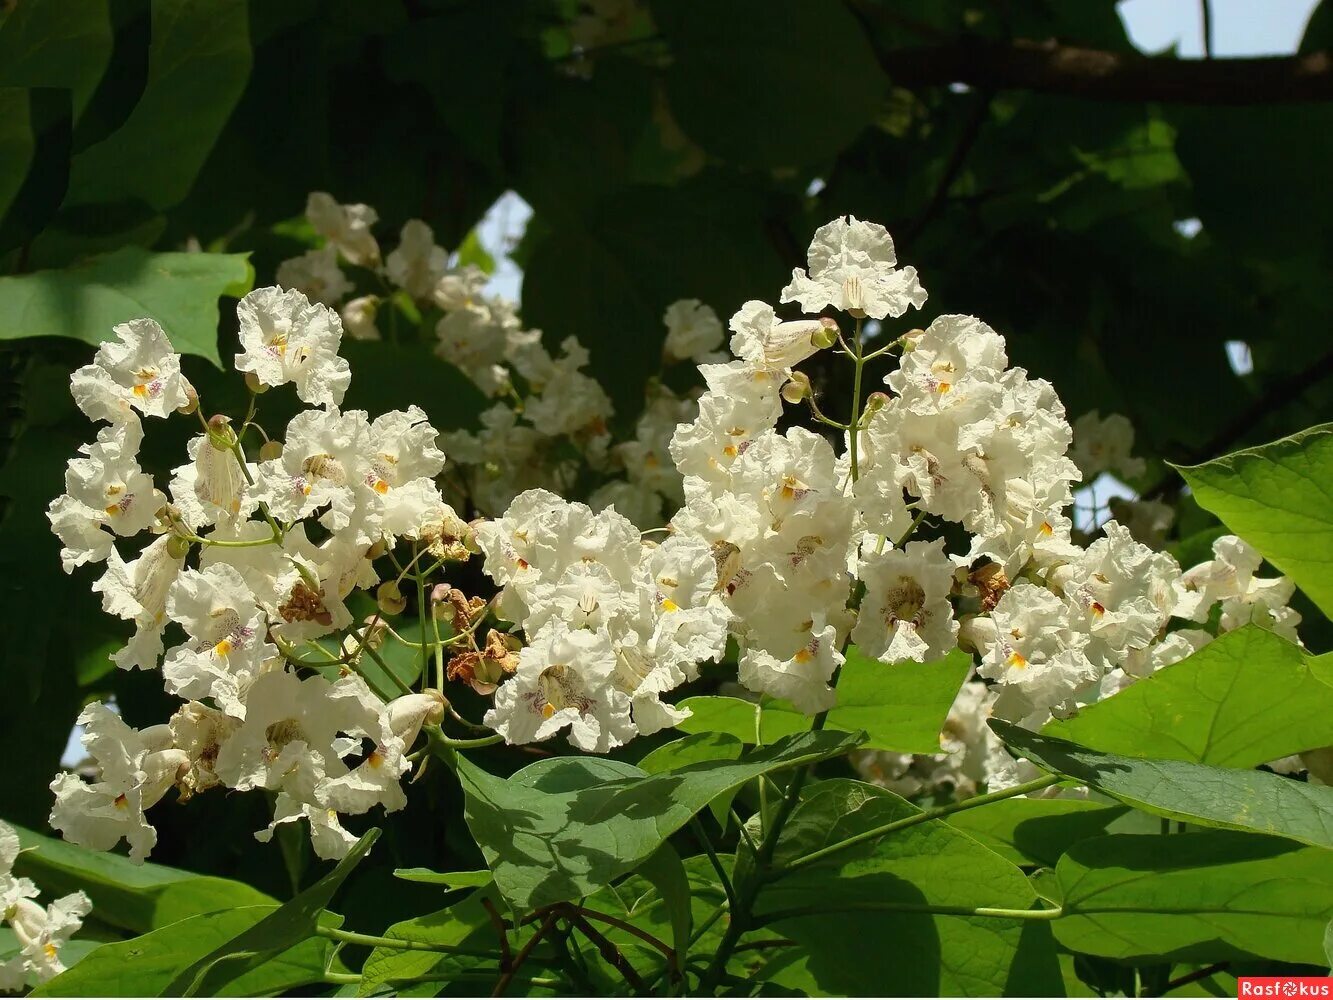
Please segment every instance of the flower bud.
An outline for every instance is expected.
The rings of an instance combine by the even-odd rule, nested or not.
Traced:
[[[269,386],[260,381],[259,377],[253,372],[246,372],[244,379],[247,389],[253,394],[258,395],[268,391]]]
[[[788,404],[797,404],[811,395],[811,384],[809,378],[803,373],[798,371],[792,373],[791,379],[784,384],[781,390],[782,397]]]
[[[366,553],[366,558],[372,561],[382,557],[388,552],[388,546],[384,539],[380,538],[373,543]]]
[[[179,560],[185,558],[191,548],[191,544],[188,540],[177,535],[172,535],[167,542],[167,551],[169,556],[173,559]]]
[[[438,689],[428,688],[421,693],[404,695],[387,704],[387,715],[389,726],[394,735],[403,740],[404,746],[410,748],[415,742],[423,724],[436,725],[443,719],[448,702]]]
[[[279,441],[274,441],[270,440],[265,442],[261,447],[259,451],[259,457],[260,461],[272,461],[280,458],[283,452],[283,443]]]
[[[865,414],[872,414],[884,408],[890,401],[890,397],[885,392],[875,392],[870,394],[865,403]]]
[[[230,418],[223,414],[216,414],[208,420],[208,428],[207,435],[209,443],[214,449],[223,452],[230,451],[237,442],[236,433],[230,428]]]
[[[183,415],[192,415],[198,407],[199,403],[199,398],[197,392],[192,385],[186,382],[183,387],[187,397],[187,402],[182,406],[177,408],[176,412]]]
[[[838,341],[839,330],[836,321],[828,317],[824,317],[819,320],[820,327],[812,334],[812,342],[817,349],[827,349]]]
[[[379,610],[388,615],[399,615],[406,609],[406,601],[400,591],[398,584],[393,581],[386,581],[379,586],[376,595]]]

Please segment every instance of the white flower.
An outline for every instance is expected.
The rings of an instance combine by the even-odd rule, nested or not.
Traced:
[[[350,370],[345,359],[338,356],[342,333],[341,321],[337,313],[323,305],[312,303],[299,291],[268,287],[251,291],[238,304],[239,335],[243,351],[235,356],[235,366],[239,371],[252,372],[263,385],[272,386],[294,383],[299,397],[311,405],[338,406],[350,381]]]
[[[433,231],[423,220],[411,219],[402,226],[399,246],[386,257],[385,272],[390,281],[407,292],[414,300],[428,300],[448,270],[448,253],[435,243]]]
[[[151,527],[165,499],[154,487],[152,477],[142,472],[135,459],[142,433],[138,421],[102,428],[96,442],[80,448],[85,457],[69,460],[65,477],[66,493],[52,502],[46,514],[62,544],[61,559],[66,573],[87,562],[103,561],[110,556],[114,536],[131,536]]]
[[[1102,671],[1082,652],[1088,637],[1071,622],[1071,608],[1064,600],[1046,589],[1024,581],[1008,588],[988,618],[972,620],[970,639],[983,650],[978,675],[998,682],[999,692],[994,713],[1013,722],[1035,712],[1069,712],[1076,707],[1075,696],[1100,678]]]
[[[1295,642],[1300,642],[1295,630],[1301,619],[1298,613],[1286,606],[1295,589],[1286,577],[1262,578],[1255,576],[1264,560],[1257,550],[1235,535],[1223,535],[1213,542],[1214,559],[1200,564],[1185,572],[1175,583],[1174,615],[1198,622],[1206,622],[1214,605],[1222,602],[1221,632],[1229,631],[1252,622],[1275,632]]]
[[[184,566],[185,548],[165,534],[147,546],[136,559],[126,563],[114,549],[109,553],[106,571],[92,586],[93,591],[101,593],[103,612],[135,622],[135,633],[126,646],[115,653],[113,658],[121,669],[154,669],[163,651],[162,633],[167,622],[166,605],[168,593]]]
[[[169,487],[173,502],[185,524],[197,533],[203,526],[216,524],[221,519],[245,519],[257,508],[257,499],[248,493],[245,472],[233,451],[219,449],[211,445],[208,435],[200,434],[189,441],[188,450],[192,462],[174,469]]]
[[[1165,667],[1180,662],[1213,640],[1213,636],[1208,632],[1198,629],[1180,629],[1169,633],[1161,640],[1143,649],[1131,651],[1122,666],[1125,675],[1132,679],[1146,677]]]
[[[1084,480],[1090,482],[1105,471],[1131,480],[1145,473],[1146,464],[1143,459],[1132,457],[1134,430],[1128,418],[1120,414],[1111,414],[1103,419],[1097,409],[1081,415],[1073,426],[1074,435],[1073,446],[1070,456],[1083,474]]]
[[[699,401],[699,413],[692,422],[679,424],[671,437],[669,449],[678,470],[685,479],[685,494],[725,489],[730,483],[730,467],[756,436],[775,425],[782,412],[781,387],[789,374],[785,371],[774,372],[738,361],[723,365],[709,365],[700,367],[709,387]]]
[[[441,276],[432,292],[432,297],[436,305],[445,312],[465,308],[481,297],[488,280],[487,274],[475,265],[466,265],[460,268],[449,270]]]
[[[79,369],[71,376],[71,391],[78,406],[90,419],[121,423],[134,417],[134,409],[146,415],[164,417],[189,404],[195,392],[181,372],[180,361],[161,326],[151,319],[135,319],[112,328],[119,340],[104,342],[99,348],[92,364]]]
[[[612,480],[597,488],[589,497],[589,506],[596,511],[612,508],[626,517],[637,527],[645,530],[661,526],[663,521],[664,509],[662,496],[640,481]]]
[[[221,709],[237,718],[245,718],[244,693],[263,669],[265,662],[278,656],[278,649],[266,640],[267,624],[240,572],[222,564],[182,572],[167,597],[167,615],[182,626],[191,640],[168,651],[162,669],[168,691],[188,700],[211,697]]]
[[[462,371],[484,392],[492,396],[500,394],[509,383],[508,373],[502,363],[505,359],[508,334],[518,331],[518,321],[507,304],[488,300],[472,300],[465,306],[447,312],[436,324],[437,345],[436,353]]]
[[[376,418],[370,425],[370,468],[367,474],[367,483],[382,505],[384,530],[395,535],[403,534],[419,524],[427,512],[441,506],[442,501],[432,481],[445,466],[445,454],[435,445],[439,434],[430,424],[424,411],[414,405],[403,411],[391,411]]]
[[[380,254],[378,245],[370,229],[379,219],[374,209],[364,204],[340,204],[330,195],[324,192],[313,192],[308,197],[305,214],[315,231],[332,243],[347,260],[354,265],[371,267],[378,263]]]
[[[1176,599],[1173,589],[1180,577],[1180,569],[1171,555],[1155,552],[1134,541],[1127,529],[1111,520],[1104,525],[1104,537],[1095,540],[1079,558],[1050,570],[1047,581],[1062,592],[1071,605],[1071,622],[1090,637],[1084,652],[1105,669],[1123,662],[1129,651],[1150,646],[1169,619]]]
[[[790,368],[830,345],[834,340],[837,324],[827,319],[779,321],[772,307],[760,301],[752,300],[745,303],[730,320],[729,327],[733,333],[730,344],[733,354],[754,366],[774,371]]]
[[[696,299],[681,299],[668,306],[663,316],[667,331],[664,347],[664,355],[668,360],[701,359],[706,355],[718,349],[723,341],[723,330],[720,320],[712,308]]]
[[[300,291],[312,301],[334,307],[353,287],[339,266],[336,249],[331,243],[322,248],[311,250],[297,257],[288,259],[279,264],[275,276],[277,285],[285,289]]]
[[[380,303],[380,298],[372,294],[351,299],[340,308],[340,316],[344,330],[354,340],[377,341],[381,339],[381,334],[375,323],[377,313]]]
[[[48,822],[70,842],[94,850],[108,851],[123,838],[130,844],[130,858],[142,862],[156,842],[156,831],[146,820],[143,812],[159,801],[189,764],[187,754],[172,748],[169,727],[159,726],[139,732],[129,727],[107,706],[95,703],[85,707],[77,722],[86,729],[81,742],[99,769],[99,778],[87,783],[74,773],[63,772],[50,783],[56,800]]]
[[[816,313],[829,305],[858,317],[867,316],[877,319],[902,316],[910,307],[921,308],[926,300],[926,291],[920,286],[914,267],[894,268],[897,262],[892,239],[882,225],[858,221],[855,217],[841,217],[817,229],[808,251],[809,273],[793,269],[792,281],[782,292],[781,302],[798,301],[805,313]]]
[[[328,505],[329,509],[321,521],[332,531],[341,531],[351,523],[359,505],[369,504],[375,493],[370,485],[375,475],[370,458],[372,433],[364,411],[355,410],[342,413],[333,408],[326,410],[309,410],[298,414],[288,425],[282,453],[278,458],[260,463],[254,491],[256,498],[266,501],[273,515],[285,521],[297,521]]]
[[[954,564],[944,552],[944,541],[939,539],[931,542],[917,541],[909,543],[905,549],[863,553],[859,576],[867,585],[858,620],[852,632],[852,640],[863,653],[889,663],[910,660],[925,662],[943,657],[955,647],[958,627],[953,618],[949,595],[953,582]]]
[[[221,748],[241,724],[237,719],[223,712],[192,700],[181,707],[172,717],[169,722],[173,743],[176,748],[186,754],[190,765],[177,779],[182,799],[217,786],[222,782],[214,770]]]
[[[59,898],[44,908],[27,896],[15,899],[0,912],[0,917],[7,921],[20,948],[19,954],[6,962],[0,963],[0,990],[23,990],[30,975],[39,983],[46,982],[63,972],[66,967],[59,957],[60,949],[82,925],[82,918],[91,911],[92,903],[84,892],[78,891]]]
[[[533,637],[532,642],[520,652],[517,674],[496,691],[494,707],[486,713],[484,722],[512,744],[522,744],[549,739],[568,726],[570,743],[585,751],[603,753],[632,739],[636,731],[631,718],[631,698],[615,685],[616,656],[606,633],[570,629],[564,622],[555,621]]]
[[[775,654],[767,649],[745,647],[740,657],[738,674],[740,682],[752,691],[788,700],[800,711],[811,715],[830,709],[836,704],[836,692],[827,684],[844,658],[837,648],[837,635],[833,625],[821,623],[815,620],[795,648]]]
[[[1155,550],[1160,550],[1165,546],[1167,533],[1174,521],[1176,512],[1173,506],[1157,500],[1131,500],[1112,496],[1107,502],[1113,518],[1128,529],[1135,540]]]
[[[588,354],[572,336],[562,343],[562,356],[554,362],[544,378],[537,394],[526,403],[524,416],[547,436],[583,432],[604,434],[606,421],[613,411],[610,399],[599,383],[579,370],[587,362]]]

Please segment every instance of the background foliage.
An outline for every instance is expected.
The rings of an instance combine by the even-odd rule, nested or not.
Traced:
[[[209,402],[236,404],[217,369],[235,342],[216,305],[302,248],[297,218],[311,189],[377,206],[390,233],[410,216],[428,220],[442,244],[459,247],[500,193],[517,190],[536,213],[516,256],[525,270],[525,319],[555,342],[577,333],[627,427],[658,361],[662,309],[680,296],[700,297],[723,314],[782,283],[815,226],[845,212],[886,224],[903,259],[930,275],[931,304],[981,315],[1006,335],[1015,361],[1054,383],[1072,416],[1094,408],[1130,415],[1143,452],[1186,464],[1333,419],[1330,262],[1330,106],[1311,102],[1232,106],[1225,88],[1187,100],[1107,100],[986,78],[922,81],[913,52],[1037,40],[1133,56],[1111,0],[964,3],[960,0],[659,0],[622,38],[583,55],[571,48],[572,2],[505,0],[289,0],[10,0],[0,5],[0,620],[4,690],[0,723],[21,765],[0,770],[0,813],[39,830],[50,806],[48,788],[80,703],[112,695],[134,725],[165,718],[165,697],[153,679],[113,670],[107,653],[122,641],[81,578],[64,577],[42,513],[86,428],[66,393],[67,375],[118,320],[150,313],[165,322]],[[299,835],[261,851],[252,844],[265,804],[252,798],[202,797],[154,815],[161,835],[155,861],[250,884],[230,919],[238,934],[320,875]],[[411,937],[413,918],[441,906],[440,886],[392,879],[393,868],[480,869],[484,860],[463,825],[459,783],[436,767],[342,888],[341,907]],[[413,398],[441,429],[473,426],[477,399],[441,361],[371,345],[347,403],[382,411]],[[143,932],[195,913],[204,875],[95,898],[104,933]],[[1224,723],[1226,742],[1186,743],[1185,763],[1248,767],[1290,751]],[[1070,895],[1108,874],[1108,856],[1133,868],[1133,844],[1116,835],[1062,859],[1055,876]],[[1297,847],[1286,842],[1267,852],[1222,831],[1192,834],[1180,852],[1211,851],[1241,874]],[[938,941],[944,980],[909,984],[924,991],[976,988],[963,959],[977,944],[962,918]],[[1142,748],[1141,735],[1105,705],[1060,730],[1077,742],[1102,721],[1100,750]],[[1311,549],[1271,558],[1313,598],[1326,598],[1327,560]],[[1185,499],[1174,543],[1204,551],[1217,521]],[[1200,503],[1231,521],[1212,494],[1227,491],[1225,471],[1203,466],[1188,476]],[[1313,19],[1303,52],[1333,45],[1333,16],[1325,3]],[[1176,475],[1156,461],[1136,485],[1145,494],[1179,490]],[[897,724],[852,699],[842,728],[854,729]],[[869,940],[910,933],[898,917],[875,915],[862,930]],[[1060,846],[1022,844],[988,830],[1010,852],[1054,862]],[[1328,649],[1327,620],[1306,601],[1306,643]],[[1238,376],[1226,361],[1228,341],[1249,344],[1254,370]],[[479,758],[492,773],[513,771],[530,758],[501,750]],[[797,965],[769,977],[795,989],[819,971]],[[1239,638],[1209,647],[1210,658],[1244,660]],[[1294,661],[1285,676],[1295,702],[1309,678]],[[835,968],[849,942],[825,941],[821,961]],[[1097,955],[1075,925],[1059,941]],[[782,929],[793,937],[820,932],[808,917]],[[1219,717],[1241,711],[1243,691],[1215,706]],[[924,738],[910,729],[891,734],[898,750]],[[716,719],[702,729],[727,732],[748,722]],[[696,789],[701,805],[733,786]],[[773,711],[769,739],[791,732]],[[801,805],[817,825],[819,800]]]

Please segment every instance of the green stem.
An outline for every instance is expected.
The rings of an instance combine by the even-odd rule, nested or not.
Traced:
[[[690,822],[692,829],[704,848],[706,853],[718,876],[730,905],[735,906],[735,891],[728,875],[718,856],[704,825],[696,816],[691,818]]]
[[[314,929],[316,934],[341,943],[377,948],[407,951],[423,951],[483,958],[499,961],[502,957],[499,952],[446,944],[385,937],[354,932],[330,927],[318,926]]]
[[[372,659],[400,690],[404,694],[413,694],[413,689],[395,673],[370,643],[370,632],[371,626],[363,624],[364,635],[355,624],[350,627],[349,631],[359,640],[358,655],[352,658],[354,667],[359,658],[359,653],[363,651],[370,655]]]
[[[282,536],[278,534],[262,539],[236,540],[216,540],[189,534],[184,534],[177,532],[178,536],[192,543],[221,548],[242,548],[259,547],[282,543]]]
[[[493,733],[489,736],[475,739],[455,739],[448,736],[437,726],[427,726],[425,730],[432,744],[438,744],[451,750],[483,748],[503,742],[504,737],[497,733]]]
[[[1059,775],[1051,774],[1010,788],[974,797],[958,803],[931,809],[885,824],[813,852],[788,863],[777,873],[778,877],[807,866],[858,844],[925,822],[1048,787],[1064,779]]]
[[[759,915],[756,919],[760,926],[800,917],[832,913],[868,911],[904,912],[983,917],[1020,920],[1048,921],[1056,919],[1063,915],[1062,908],[1023,910],[1004,908],[955,906],[900,902],[881,900],[834,900],[827,903],[816,903],[805,906],[779,910]]]
[[[416,575],[418,594],[418,613],[421,643],[421,676],[423,680],[429,676],[431,656],[431,650],[427,641],[427,620],[428,614],[433,614],[426,585],[425,578],[419,571]]]

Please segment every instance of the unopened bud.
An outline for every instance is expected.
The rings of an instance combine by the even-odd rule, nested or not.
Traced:
[[[870,394],[865,403],[865,413],[871,414],[884,408],[890,401],[890,397],[885,392],[875,392]]]
[[[798,371],[792,373],[790,380],[783,385],[781,392],[782,397],[788,404],[797,404],[811,395],[811,384],[809,378],[803,373]]]
[[[193,414],[198,407],[199,403],[199,398],[197,392],[192,385],[186,382],[184,387],[187,397],[187,402],[181,406],[177,408],[176,412],[183,415],[188,415]]]
[[[259,457],[260,461],[271,461],[279,459],[283,452],[283,443],[279,441],[274,441],[270,440],[265,442],[261,447],[259,451]]]
[[[177,535],[173,535],[168,539],[167,546],[167,552],[170,557],[177,560],[184,559],[190,550],[191,544],[188,540]]]
[[[373,543],[366,553],[366,558],[373,561],[382,557],[388,552],[388,546],[382,537]]]
[[[406,601],[401,593],[397,583],[392,581],[386,581],[379,586],[376,594],[378,606],[383,613],[390,615],[399,615],[406,609]]]
[[[812,342],[818,349],[827,349],[838,341],[839,327],[834,319],[827,317],[819,319],[820,327],[812,336]]]
[[[247,389],[253,394],[258,395],[268,391],[269,387],[261,381],[256,373],[252,372],[246,372],[244,379]]]
[[[924,336],[926,331],[920,328],[915,328],[904,333],[899,339],[903,346],[904,352],[914,349],[918,341]]]
[[[230,418],[223,414],[217,414],[209,419],[207,435],[210,446],[219,451],[230,451],[237,442],[236,433],[230,428]]]

